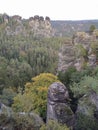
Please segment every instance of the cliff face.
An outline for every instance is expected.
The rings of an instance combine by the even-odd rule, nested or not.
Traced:
[[[44,37],[42,36],[49,37],[55,35],[53,33],[53,29],[51,25],[50,18],[48,17],[45,18],[45,21],[43,17],[36,16],[35,15],[33,19],[33,17],[29,19],[29,25],[31,29],[31,30],[34,34],[34,36],[37,36],[42,37],[40,36]]]
[[[59,53],[59,60],[58,67],[58,71],[66,71],[69,67],[73,66],[77,68],[76,69],[80,71],[83,67],[87,66],[94,67],[98,64],[98,43],[97,34],[98,30],[96,30],[91,34],[83,32],[78,32],[73,36],[71,41],[69,41],[66,45],[66,43],[63,45],[62,46]]]
[[[4,26],[5,33],[8,35],[19,35],[21,34],[27,36],[31,34],[35,37],[50,37],[54,36],[54,31],[51,25],[50,19],[51,18],[47,17],[45,19],[42,17],[35,15],[37,16],[31,17],[28,19],[22,19],[20,16],[16,15],[15,15],[11,17],[5,14],[2,15],[0,15],[0,26]]]

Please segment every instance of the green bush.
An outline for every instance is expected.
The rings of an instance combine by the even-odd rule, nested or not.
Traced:
[[[14,126],[14,129],[18,130],[16,129],[23,130],[34,130],[34,119],[31,119],[33,118],[27,115],[19,115],[15,114],[13,118],[14,123],[13,128]]]
[[[95,54],[97,59],[98,59],[98,42],[93,42],[91,45],[92,53],[94,53]]]
[[[84,68],[83,70],[74,72],[72,73],[70,79],[71,83],[76,82],[74,83],[79,83],[81,79],[85,76],[92,76],[93,71],[92,68],[88,67]]]
[[[13,102],[13,98],[16,96],[16,92],[14,92],[12,88],[4,88],[2,92],[2,96],[1,94],[0,97],[1,102],[8,106],[11,106]]]
[[[91,118],[91,117],[85,115],[81,113],[78,113],[77,117],[76,122],[75,130],[98,130],[98,124],[96,120]]]
[[[91,25],[89,29],[89,32],[94,32],[95,28],[96,29],[95,25]]]
[[[35,121],[34,117],[29,115],[30,114],[26,114],[24,115],[23,113],[23,115],[15,113],[13,113],[13,115],[9,117],[8,116],[4,114],[0,114],[0,128],[2,128],[2,127],[7,129],[8,130],[39,130],[41,125],[43,125]]]
[[[45,125],[45,124],[39,129],[42,130],[69,130],[69,129],[66,125],[62,125],[55,121],[51,120]]]
[[[76,52],[75,50],[76,54],[75,53],[76,57],[81,57],[81,56],[86,58],[87,56],[87,50],[82,46],[84,45],[79,44],[75,46],[75,48]]]
[[[98,79],[97,78],[89,77],[91,76],[87,76],[83,77],[82,81],[81,79],[79,83],[75,83],[75,81],[70,87],[71,91],[73,92],[75,97],[81,97],[83,95],[93,91],[97,93],[98,95]]]
[[[75,71],[76,73],[76,69],[73,67],[69,67],[66,72],[61,72],[63,71],[59,72],[58,73],[58,79],[65,85],[69,85],[71,81],[71,76]]]

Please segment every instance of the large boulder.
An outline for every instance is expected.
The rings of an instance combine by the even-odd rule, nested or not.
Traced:
[[[72,127],[74,124],[74,115],[69,105],[68,104],[69,100],[69,96],[67,88],[61,83],[60,82],[56,82],[54,83],[49,87],[48,94],[47,110],[47,123],[50,120],[58,121],[59,123],[66,124],[70,127]]]

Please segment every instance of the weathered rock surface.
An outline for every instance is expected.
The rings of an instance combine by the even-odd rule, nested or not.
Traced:
[[[58,67],[58,71],[66,71],[69,67],[74,66],[75,56],[74,46],[73,45],[69,43],[70,44],[66,44],[62,46],[59,52],[59,58]]]
[[[49,17],[46,17],[45,19],[41,16],[35,15],[37,16],[31,17],[28,19],[22,19],[22,17],[17,15],[15,15],[11,17],[5,14],[1,14],[3,15],[0,15],[0,24],[4,24],[4,29],[6,34],[9,35],[16,35],[14,36],[21,35],[25,36],[32,35],[34,37],[39,37],[37,38],[44,37],[50,37],[54,36],[54,32],[55,33],[53,28],[52,27],[51,22]]]
[[[68,68],[73,66],[74,67],[79,71],[82,70],[83,67],[87,66],[91,67],[95,67],[98,63],[97,64],[98,60],[98,56],[97,55],[98,51],[98,47],[97,47],[98,45],[96,44],[98,41],[97,37],[96,36],[94,32],[91,36],[89,33],[82,32],[78,32],[73,36],[72,41],[71,43],[70,40],[67,44],[63,44],[59,52],[59,54],[58,71],[66,71]]]
[[[45,21],[43,17],[35,16],[33,17],[35,18],[30,18],[29,21],[29,25],[31,29],[31,30],[34,34],[34,36],[41,37],[50,37],[54,35],[54,33],[53,29],[51,25],[50,18],[48,17],[45,18]]]
[[[58,123],[66,124],[70,127],[72,127],[74,124],[74,115],[69,105],[68,104],[69,96],[67,88],[61,83],[60,82],[56,82],[54,83],[49,87],[48,94],[47,110],[47,123],[50,120],[54,120],[60,122]]]

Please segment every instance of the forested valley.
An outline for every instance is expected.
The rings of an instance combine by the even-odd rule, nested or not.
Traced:
[[[15,16],[11,17],[5,14],[0,15],[0,129],[11,130],[74,130],[98,130],[98,74],[98,31],[95,25],[90,26],[89,32],[75,32],[69,36],[62,36],[55,32],[56,30],[52,28],[51,22],[49,17],[43,18],[44,17],[35,16],[27,20],[23,19],[19,16]],[[69,95],[68,97],[68,101],[64,102],[66,107],[66,113],[64,107],[65,116],[63,120],[63,113],[62,115],[63,107],[61,106],[57,108],[57,114],[59,113],[62,118],[59,120],[57,116],[58,121],[50,120],[47,124],[47,98],[49,86],[54,83],[60,83],[65,85],[66,91],[68,90]],[[70,119],[73,119],[72,123],[71,123]],[[52,93],[56,94],[55,92]]]

